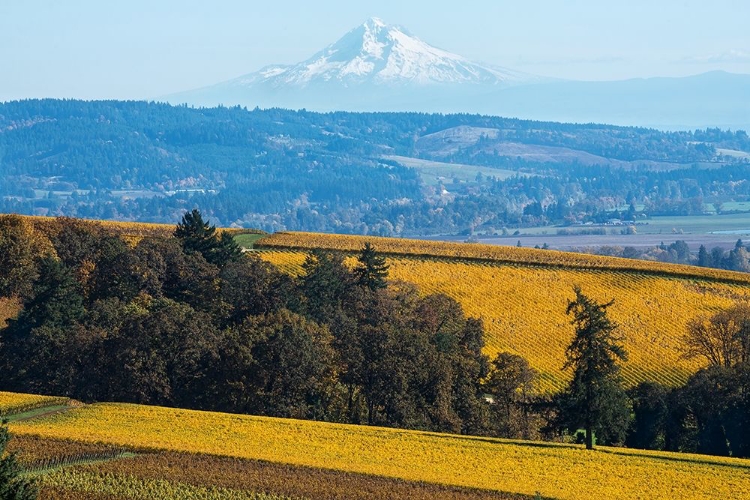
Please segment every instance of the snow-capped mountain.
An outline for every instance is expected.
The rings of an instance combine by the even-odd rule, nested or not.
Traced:
[[[360,26],[352,30],[339,40],[305,61],[289,66],[269,66],[258,72],[238,78],[229,83],[236,86],[248,86],[263,83],[277,88],[290,86],[302,87],[321,82],[337,82],[347,85],[358,85],[366,82],[384,85],[430,85],[451,84],[510,85],[529,82],[538,78],[511,70],[475,63],[457,55],[434,47],[414,36],[400,26],[388,25],[378,18],[372,18]]]
[[[646,126],[664,129],[684,129],[714,127],[737,129],[748,127],[750,76],[717,72],[681,78],[657,78],[599,82],[584,82],[553,80],[471,61],[463,57],[432,46],[402,28],[373,18],[349,32],[336,42],[304,61],[293,65],[275,65],[213,86],[160,98],[164,101],[197,106],[236,105],[265,108],[275,107],[316,111],[353,111],[357,112],[394,111],[472,113],[564,122],[592,122]]]
[[[304,108],[321,111],[334,110],[370,111],[431,110],[434,102],[446,102],[446,98],[480,95],[499,89],[546,81],[540,77],[471,61],[463,57],[432,46],[400,26],[390,25],[377,18],[372,18],[349,32],[337,41],[306,60],[292,65],[274,65],[223,83],[166,97],[168,102],[210,106],[219,104],[270,107]]]

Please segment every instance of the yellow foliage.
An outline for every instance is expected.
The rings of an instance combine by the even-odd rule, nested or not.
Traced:
[[[639,271],[644,273],[674,277],[694,278],[745,284],[750,284],[750,274],[690,266],[568,252],[470,243],[472,244],[376,237],[295,232],[281,232],[264,238],[255,244],[255,248],[307,250],[317,248],[354,252],[360,250],[367,241],[378,251],[386,254],[402,256],[447,257],[466,260],[551,267],[612,270],[628,272]]]
[[[22,308],[21,301],[16,297],[0,297],[0,329],[4,328],[7,324],[7,321],[16,317]]]
[[[121,404],[97,404],[78,408],[58,415],[11,424],[11,432],[110,444],[129,447],[195,452],[371,474],[414,481],[479,488],[566,499],[634,498],[670,498],[750,498],[750,462],[739,459],[609,448],[587,451],[580,446],[503,440],[381,428]]]
[[[549,392],[563,388],[571,374],[562,370],[566,348],[572,339],[574,331],[565,312],[568,301],[574,299],[573,285],[579,285],[587,295],[601,302],[615,300],[614,305],[608,310],[613,320],[619,324],[630,359],[623,366],[623,374],[628,385],[650,380],[673,386],[681,384],[701,366],[699,360],[686,360],[682,358],[683,340],[687,324],[693,317],[731,306],[735,300],[748,298],[750,289],[743,285],[655,275],[646,273],[596,269],[510,265],[488,261],[468,261],[459,259],[391,257],[387,260],[390,265],[390,278],[415,283],[423,294],[444,293],[460,302],[467,315],[483,319],[486,333],[486,354],[494,357],[499,351],[509,351],[524,356],[541,375],[541,390]],[[261,251],[259,256],[293,275],[299,274],[306,254],[300,251]]]
[[[284,497],[253,492],[216,487],[204,487],[153,479],[146,479],[108,474],[100,474],[63,469],[42,477],[43,485],[50,487],[76,491],[82,494],[91,493],[122,498],[149,500],[171,500],[175,499],[186,500],[284,500]]]
[[[107,231],[120,236],[131,245],[135,246],[139,241],[145,237],[169,237],[173,235],[176,225],[174,224],[163,224],[96,220],[73,219],[78,223],[95,225]],[[21,216],[22,218],[31,222],[36,229],[50,237],[58,233],[60,229],[60,219],[51,217],[31,216]],[[262,231],[250,229],[217,228],[217,233],[227,232],[231,234],[242,234],[246,233],[255,234],[262,233]]]
[[[67,398],[16,393],[4,392],[0,391],[0,415],[14,413],[20,410],[24,411],[28,409],[61,404],[65,404],[68,400]]]

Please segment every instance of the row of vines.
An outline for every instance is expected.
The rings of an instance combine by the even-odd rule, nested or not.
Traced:
[[[125,240],[134,245],[139,241],[145,237],[168,237],[173,235],[175,228],[175,224],[165,224],[111,221],[103,221],[99,220],[93,221],[80,220],[80,224],[96,224],[104,230],[122,236]],[[58,233],[61,227],[58,218],[33,216],[23,216],[23,218],[31,222],[34,228],[45,236],[50,237]],[[251,229],[233,228],[217,228],[217,232],[228,232],[235,235],[242,234],[265,234],[263,231]]]
[[[362,248],[365,242],[370,242],[379,252],[397,256],[447,257],[452,259],[541,266],[547,268],[552,267],[582,269],[596,269],[625,272],[638,272],[652,275],[718,281],[741,284],[750,284],[750,275],[736,272],[690,266],[578,253],[482,244],[454,243],[435,241],[361,236],[295,232],[279,232],[264,238],[254,246],[257,248],[310,250],[316,248],[354,252]]]

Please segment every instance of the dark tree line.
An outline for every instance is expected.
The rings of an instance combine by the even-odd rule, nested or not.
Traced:
[[[61,394],[87,401],[112,400],[224,411],[461,432],[486,433],[489,425],[482,381],[488,371],[488,361],[482,353],[483,331],[481,321],[466,317],[458,303],[444,295],[420,296],[411,284],[387,282],[388,264],[369,244],[363,248],[353,269],[346,265],[342,254],[315,251],[306,258],[303,274],[295,280],[253,254],[241,254],[233,240],[217,232],[197,211],[186,213],[172,238],[145,237],[133,246],[93,223],[61,218],[52,234],[42,236],[26,220],[13,216],[0,217],[0,247],[6,250],[0,275],[7,276],[16,268],[27,271],[1,283],[1,295],[20,297],[24,307],[0,333],[0,369],[2,390]]]
[[[750,457],[750,357],[750,310],[746,304],[739,304],[728,309],[720,311],[709,317],[697,317],[689,323],[684,342],[684,357],[702,359],[707,366],[692,376],[683,387],[667,388],[651,383],[643,383],[631,391],[635,417],[633,429],[626,442],[630,446],[644,448]]]

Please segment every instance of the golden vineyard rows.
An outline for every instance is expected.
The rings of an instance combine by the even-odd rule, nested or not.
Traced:
[[[64,404],[69,400],[66,398],[17,393],[4,392],[0,391],[0,415],[13,413],[39,407],[56,405],[60,404]]]
[[[563,388],[571,374],[562,370],[565,351],[573,336],[573,328],[565,311],[568,301],[574,298],[573,285],[579,285],[585,293],[599,301],[616,300],[610,309],[611,317],[620,325],[629,359],[624,365],[623,374],[628,385],[648,380],[674,386],[682,383],[701,366],[698,361],[687,361],[681,358],[682,339],[688,321],[698,314],[714,312],[750,295],[750,288],[742,285],[610,270],[510,265],[489,262],[426,258],[389,257],[390,278],[415,283],[423,294],[444,293],[461,303],[467,315],[483,319],[486,332],[485,354],[492,356],[503,350],[524,356],[540,374],[540,390],[551,393]],[[307,253],[300,251],[263,250],[259,255],[285,272],[298,275]]]
[[[11,424],[11,433],[98,443],[137,449],[169,450],[250,459],[424,482],[532,495],[538,492],[545,497],[568,499],[605,498],[692,498],[750,498],[750,463],[740,459],[610,448],[587,451],[576,445],[535,443],[360,426],[122,404],[96,404],[76,408],[56,415]],[[139,481],[121,483],[116,477],[85,475],[61,478],[60,486],[106,484],[109,491],[142,491],[153,487],[155,494],[168,486],[162,483],[150,484]],[[198,491],[184,491],[189,499]],[[128,468],[123,461],[118,469]]]
[[[691,266],[560,251],[481,244],[454,243],[446,242],[378,237],[296,232],[279,232],[264,238],[255,244],[255,248],[308,250],[316,248],[353,252],[359,251],[365,242],[369,242],[380,252],[392,255],[443,257],[499,263],[582,269],[598,269],[651,274],[685,278],[704,279],[742,284],[750,284],[750,274]]]
[[[293,500],[287,498],[274,495],[216,487],[202,487],[156,479],[142,479],[131,477],[63,469],[41,477],[43,486],[71,491],[85,498],[86,494],[100,496],[145,500]]]
[[[168,237],[173,235],[176,224],[165,224],[130,222],[76,219],[72,219],[75,223],[96,225],[106,231],[119,235],[132,244],[137,244],[143,237]],[[55,235],[60,231],[60,219],[52,217],[28,216],[21,216],[25,219],[29,220],[35,229],[48,237]],[[228,232],[234,234],[265,234],[261,231],[249,229],[229,228],[216,228],[220,232]]]

